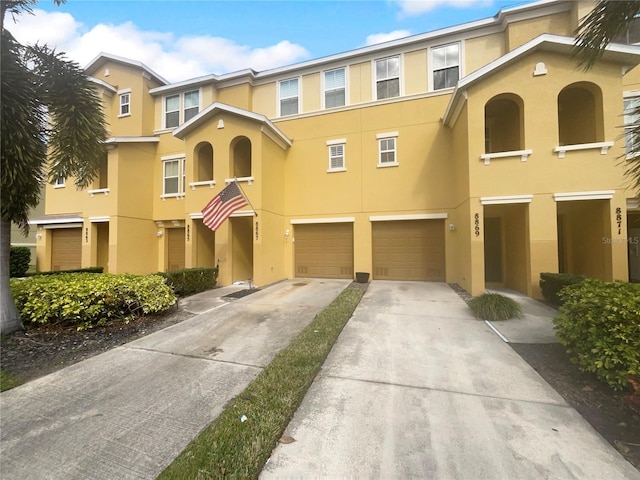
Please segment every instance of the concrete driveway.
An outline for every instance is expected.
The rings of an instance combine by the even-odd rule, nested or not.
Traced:
[[[190,301],[190,306],[203,313],[186,321],[16,388],[0,395],[1,474],[3,479],[106,479],[154,479],[186,446],[198,433],[220,414],[224,405],[246,387],[283,347],[287,345],[305,326],[349,284],[348,280],[296,280],[276,284],[238,300],[226,301],[220,298],[225,289],[217,289]]]
[[[625,460],[523,360],[483,322],[473,318],[466,304],[446,284],[374,281],[325,362],[319,380],[314,382],[285,434],[296,439],[294,443],[278,446],[260,478],[427,478],[450,479],[640,479],[640,474]]]

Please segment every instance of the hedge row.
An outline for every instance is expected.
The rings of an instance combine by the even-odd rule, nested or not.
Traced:
[[[565,287],[559,295],[563,303],[559,310],[559,315],[554,320],[556,334],[574,362],[578,364],[582,370],[595,373],[599,378],[615,388],[622,388],[630,384],[629,377],[640,375],[640,284],[617,282],[607,282],[591,279],[585,279],[581,283]]]
[[[213,268],[195,268],[183,269],[170,272],[159,272],[158,274],[166,279],[168,285],[172,287],[176,295],[181,297],[201,292],[215,287],[217,283],[218,273],[218,267]]]
[[[559,294],[562,289],[567,286],[581,283],[586,277],[582,275],[565,273],[540,273],[540,280],[539,284],[544,298],[552,304],[557,306],[562,304],[562,300]]]
[[[127,321],[139,315],[163,312],[175,304],[176,299],[172,290],[166,283],[165,279],[157,275],[139,276],[127,274],[111,275],[113,274],[89,275],[81,273],[65,273],[51,276],[36,276],[20,280],[11,278],[10,287],[23,322],[37,324],[75,324],[79,330],[106,323],[112,320],[118,319]]]
[[[23,277],[27,272],[29,268],[30,262],[31,253],[29,247],[23,247],[11,246],[10,249],[10,277]]]

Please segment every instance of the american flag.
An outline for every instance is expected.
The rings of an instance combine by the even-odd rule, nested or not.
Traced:
[[[216,231],[223,222],[235,211],[248,204],[248,202],[240,190],[237,184],[233,182],[226,187],[205,206],[202,211],[203,217],[203,223],[212,230]]]

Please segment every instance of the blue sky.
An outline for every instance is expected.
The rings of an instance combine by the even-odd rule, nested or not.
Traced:
[[[51,0],[39,1],[32,16],[24,15],[17,18],[17,25],[8,17],[4,24],[19,40],[28,43],[45,43],[65,53],[83,67],[102,51],[140,61],[172,82],[212,73],[220,74],[247,68],[263,70],[347,51],[370,44],[494,16],[502,8],[532,3],[528,0],[419,0],[273,1],[269,0],[247,1],[110,0],[70,0],[59,8]]]

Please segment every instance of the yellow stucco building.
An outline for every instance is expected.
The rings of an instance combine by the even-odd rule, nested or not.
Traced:
[[[199,266],[220,266],[220,285],[250,279],[258,286],[293,277],[353,278],[355,272],[368,272],[373,279],[456,282],[475,295],[494,283],[539,297],[539,272],[576,272],[607,280],[640,280],[640,203],[625,174],[624,109],[640,99],[640,50],[637,45],[611,44],[600,62],[588,72],[578,69],[572,56],[573,30],[592,4],[557,0],[502,10],[494,17],[259,73],[249,70],[171,83],[139,62],[102,53],[86,69],[100,93],[109,127],[108,156],[92,189],[78,191],[67,178],[47,187],[45,216],[33,221],[38,228],[37,251],[40,270],[101,266],[111,273],[147,273]],[[235,213],[214,233],[203,225],[201,211],[208,201],[236,178],[251,204]]]

